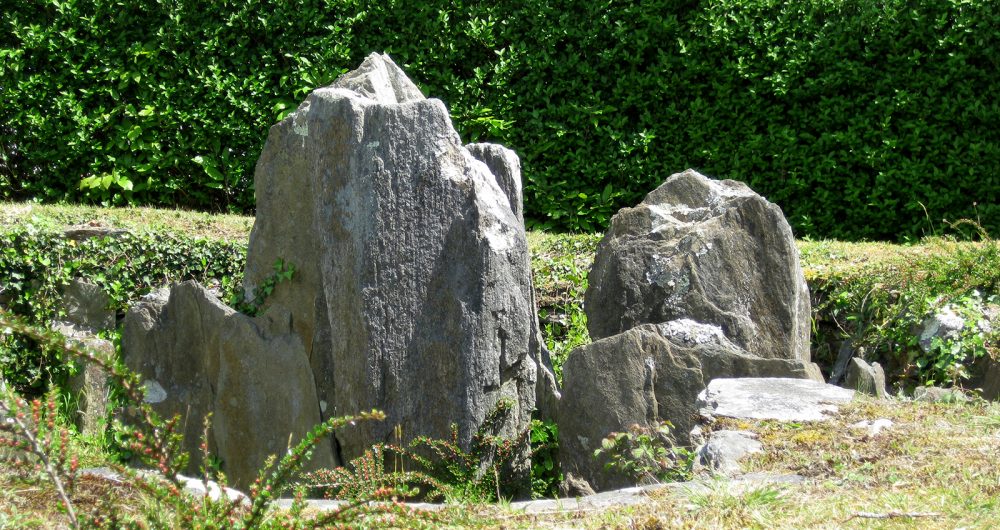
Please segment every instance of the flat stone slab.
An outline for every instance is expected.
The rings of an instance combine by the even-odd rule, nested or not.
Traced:
[[[781,421],[823,421],[838,410],[836,404],[849,402],[853,399],[855,391],[806,379],[776,378],[719,378],[711,381],[707,388],[698,395],[698,406],[702,415],[730,417],[741,419],[769,419]]]
[[[600,510],[613,507],[636,505],[647,501],[651,493],[661,490],[668,489],[681,493],[692,494],[703,493],[718,485],[718,479],[709,478],[690,481],[646,485],[607,491],[582,497],[528,500],[509,503],[508,508],[511,512],[527,514],[569,513]],[[731,478],[726,482],[730,487],[738,489],[752,488],[764,484],[782,484],[795,485],[805,483],[805,478],[799,475],[786,475],[766,473],[753,473]],[[334,510],[350,505],[352,501],[316,499],[306,499],[308,508],[319,511]],[[404,502],[403,505],[411,509],[434,511],[456,506],[452,504]],[[276,507],[286,509],[292,507],[293,499],[281,498],[273,502]]]

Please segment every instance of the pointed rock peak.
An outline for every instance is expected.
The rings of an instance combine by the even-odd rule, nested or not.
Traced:
[[[350,90],[362,97],[373,100],[378,103],[389,104],[403,103],[426,99],[419,89],[393,61],[387,54],[371,53],[358,68],[342,75],[330,87]]]

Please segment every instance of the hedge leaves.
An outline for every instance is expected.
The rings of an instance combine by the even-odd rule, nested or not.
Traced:
[[[290,113],[311,89],[327,84],[373,51],[387,51],[429,95],[445,100],[465,141],[499,141],[522,155],[527,215],[533,226],[590,231],[601,229],[618,208],[633,204],[670,174],[691,167],[715,177],[741,179],[782,207],[800,236],[893,239],[923,235],[944,219],[977,218],[990,232],[1000,231],[1000,127],[1000,68],[1000,5],[986,0],[806,0],[598,1],[340,0],[171,0],[7,1],[0,13],[0,197],[165,205],[249,212],[253,209],[252,172],[270,125]]]

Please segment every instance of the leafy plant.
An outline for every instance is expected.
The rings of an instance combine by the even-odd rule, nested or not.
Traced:
[[[528,477],[512,468],[528,464],[522,447],[528,435],[528,430],[513,438],[499,436],[495,433],[512,409],[511,402],[501,400],[472,437],[471,447],[467,450],[460,445],[457,425],[453,425],[450,439],[437,439],[426,436],[417,436],[407,444],[377,444],[343,468],[315,472],[307,476],[304,484],[323,493],[325,497],[352,500],[371,495],[385,496],[387,491],[392,491],[394,496],[463,503],[495,502],[521,493],[524,486],[520,480]],[[391,461],[392,469],[387,468]]]
[[[670,432],[673,427],[669,421],[663,421],[653,426],[631,425],[627,431],[610,433],[602,442],[600,447],[594,451],[594,458],[606,457],[605,467],[623,474],[640,482],[651,480],[662,482],[684,481],[690,478],[695,453],[690,450],[682,447],[675,446]]]
[[[0,229],[0,283],[3,287],[4,307],[38,325],[46,325],[63,316],[62,291],[73,279],[84,278],[100,287],[110,298],[110,309],[122,314],[130,302],[158,287],[190,279],[232,290],[240,289],[246,245],[156,233],[128,233],[76,241],[39,221]],[[65,379],[69,365],[63,361],[61,350],[41,347],[25,335],[0,336],[0,372],[6,381],[23,394],[42,395],[50,381],[60,385]]]
[[[913,352],[911,362],[915,366],[922,381],[925,385],[946,384],[957,386],[962,381],[970,378],[969,368],[976,361],[988,355],[996,336],[991,324],[985,320],[984,309],[987,304],[997,305],[1000,300],[995,294],[984,299],[979,291],[974,291],[970,294],[956,298],[944,306],[937,306],[935,310],[954,312],[963,320],[964,324],[960,330],[944,336],[936,335],[932,337],[928,347],[921,346],[918,336],[913,335],[910,352]],[[937,304],[930,304],[933,309]]]
[[[1000,7],[987,0],[800,1],[755,0],[607,2],[519,0],[509,4],[447,0],[341,1],[304,0],[247,2],[96,0],[89,2],[19,3],[0,13],[0,196],[50,201],[78,200],[252,212],[253,168],[270,126],[293,110],[309,91],[329,83],[374,51],[388,51],[429,96],[444,99],[465,141],[496,141],[514,148],[522,158],[526,221],[536,228],[593,231],[602,229],[616,210],[632,204],[671,174],[693,166],[714,177],[740,179],[781,206],[799,234],[850,239],[903,239],[924,236],[924,207],[932,219],[974,217],[993,232],[1000,226],[1000,209],[994,192],[1000,167],[999,107],[990,95],[997,89]]]
[[[557,497],[559,484],[564,480],[558,465],[559,436],[557,424],[552,421],[532,420],[530,431],[531,455],[531,489],[532,497],[536,498]]]
[[[231,295],[230,304],[236,309],[250,316],[255,316],[259,314],[265,302],[271,295],[277,285],[283,282],[291,281],[295,272],[295,266],[291,263],[287,263],[279,257],[274,264],[274,273],[264,279],[261,284],[254,289],[254,294],[253,298],[249,300],[245,300],[241,293],[235,292]]]
[[[532,265],[536,290],[539,294],[538,305],[539,317],[546,346],[550,353],[557,380],[561,378],[562,364],[574,348],[590,342],[586,315],[583,309],[583,297],[588,285],[588,272],[599,238],[593,235],[568,236],[564,235],[558,237],[535,233],[531,236],[535,240],[532,250]]]

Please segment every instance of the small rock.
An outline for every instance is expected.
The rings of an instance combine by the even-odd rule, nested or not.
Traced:
[[[700,446],[705,444],[707,440],[706,440],[704,432],[700,425],[695,425],[691,430],[689,434],[689,440],[692,445],[696,446]]]
[[[116,313],[111,307],[111,299],[103,288],[86,280],[77,278],[63,289],[63,307],[66,313],[65,320],[78,327],[93,331],[105,331],[114,329],[116,324]]]
[[[178,475],[178,479],[183,486],[183,491],[190,495],[198,497],[208,496],[212,500],[217,502],[220,498],[223,491],[227,498],[231,501],[237,502],[248,505],[250,501],[247,495],[235,489],[227,487],[223,488],[215,481],[205,481],[201,479]]]
[[[182,491],[192,496],[201,497],[207,495],[211,500],[216,501],[220,499],[223,492],[230,501],[234,501],[249,506],[249,497],[241,491],[227,487],[223,488],[215,481],[206,481],[202,479],[185,476],[180,474],[176,476],[182,487]],[[108,467],[82,468],[79,473],[82,476],[90,476],[113,482],[120,483],[125,480],[119,473]],[[148,470],[139,470],[136,475],[142,478],[164,479],[158,472]]]
[[[919,346],[925,352],[930,352],[934,338],[949,339],[957,339],[960,333],[965,326],[965,321],[962,317],[955,313],[951,307],[946,306],[938,313],[927,319],[923,322],[919,337]]]
[[[78,398],[78,409],[74,415],[75,424],[81,433],[98,436],[102,433],[106,424],[106,412],[109,401],[110,385],[110,377],[104,368],[94,362],[83,362],[75,374],[69,377],[68,384],[70,393]],[[116,349],[111,341],[97,337],[87,328],[82,328],[66,322],[54,322],[52,328],[66,337],[71,345],[89,350],[107,359],[113,358]]]
[[[917,387],[914,391],[913,401],[935,403],[964,403],[969,401],[969,397],[959,390],[936,387]]]
[[[885,419],[878,419],[873,421],[863,420],[851,425],[851,429],[863,429],[867,430],[867,434],[870,438],[876,436],[884,430],[893,426],[894,424],[891,420]]]
[[[101,225],[95,221],[90,223],[72,226],[66,228],[63,233],[64,237],[68,239],[79,241],[97,237],[120,237],[129,231]]]
[[[887,397],[885,377],[885,373],[879,363],[873,363],[870,365],[862,359],[855,357],[851,361],[848,367],[847,374],[843,386],[850,389],[882,399]]]
[[[712,433],[707,443],[698,450],[698,463],[708,469],[717,473],[725,475],[732,475],[740,472],[739,460],[749,454],[762,452],[762,444],[755,439],[756,434],[746,431],[721,430]]]
[[[564,479],[560,484],[559,489],[560,497],[572,498],[590,496],[596,493],[587,480],[577,476],[571,472],[566,472]]]

